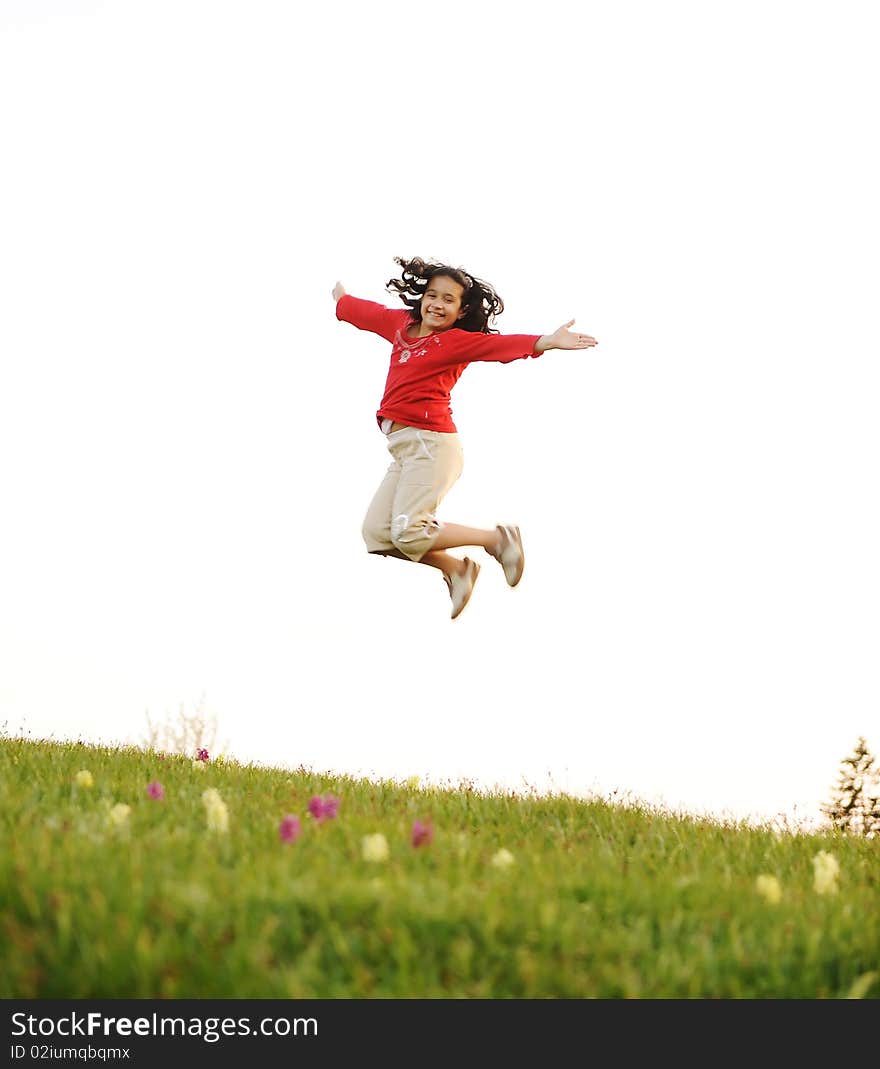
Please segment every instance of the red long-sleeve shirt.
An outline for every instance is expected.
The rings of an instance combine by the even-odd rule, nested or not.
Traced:
[[[480,333],[453,328],[418,338],[408,338],[405,333],[412,322],[409,310],[389,308],[345,294],[337,301],[336,318],[378,335],[392,343],[391,359],[383,396],[376,417],[379,422],[387,419],[418,428],[449,433],[455,433],[450,401],[452,389],[468,364],[477,361],[511,362],[518,359],[539,356],[533,348],[541,335],[509,335]]]

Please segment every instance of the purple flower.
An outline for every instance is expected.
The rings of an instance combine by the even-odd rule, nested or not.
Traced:
[[[279,827],[279,837],[282,842],[287,843],[294,843],[300,835],[301,831],[301,823],[298,816],[287,814],[281,821]]]
[[[199,748],[197,751],[197,755],[196,760],[206,762],[209,760],[209,754],[207,749],[203,748]]]
[[[322,797],[317,795],[311,798],[308,804],[308,811],[315,821],[319,823],[329,819],[333,819],[337,816],[339,805],[339,798],[329,794]]]
[[[421,821],[417,819],[413,824],[411,836],[411,843],[414,848],[429,844],[433,838],[433,829],[430,823]]]
[[[147,793],[149,798],[156,800],[160,800],[164,799],[164,790],[162,785],[157,781],[152,781],[147,786]]]

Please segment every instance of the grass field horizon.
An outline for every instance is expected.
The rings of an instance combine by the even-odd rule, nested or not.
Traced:
[[[0,998],[871,998],[880,995],[880,872],[877,841],[819,828],[771,825],[669,812],[639,802],[428,785],[241,764],[206,753],[174,754],[143,747],[0,736],[0,797],[5,845],[0,860],[4,952],[0,966]]]

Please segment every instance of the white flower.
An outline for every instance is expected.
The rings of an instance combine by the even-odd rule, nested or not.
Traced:
[[[206,811],[207,830],[218,833],[227,833],[229,821],[228,810],[219,793],[216,789],[210,788],[203,791],[202,798]]]
[[[204,773],[207,763],[199,760],[193,760],[192,765],[193,769]]]
[[[213,832],[222,833],[228,832],[229,819],[227,806],[221,802],[207,809],[207,825],[209,830]]]
[[[512,853],[505,848],[500,848],[493,856],[490,863],[494,868],[504,869],[514,864],[515,859]]]
[[[837,882],[840,870],[839,863],[833,855],[825,851],[819,851],[813,859],[814,877],[814,890],[820,894],[836,894],[838,889]]]
[[[131,809],[129,805],[122,803],[118,803],[109,810],[108,817],[108,823],[115,826],[122,826],[127,822]]]
[[[782,893],[781,885],[778,879],[775,875],[760,875],[756,878],[755,885],[756,892],[760,895],[770,904],[777,904],[781,901]]]
[[[387,860],[389,856],[389,849],[387,841],[385,837],[382,833],[375,833],[375,834],[364,836],[362,840],[362,855],[364,860],[371,862],[381,862]]]

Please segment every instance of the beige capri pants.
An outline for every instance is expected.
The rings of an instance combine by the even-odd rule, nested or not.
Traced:
[[[457,433],[443,433],[403,426],[387,435],[387,448],[393,460],[368,509],[363,524],[362,533],[368,552],[407,558],[417,563],[431,548],[441,526],[434,515],[440,503],[463,471],[463,453]]]

